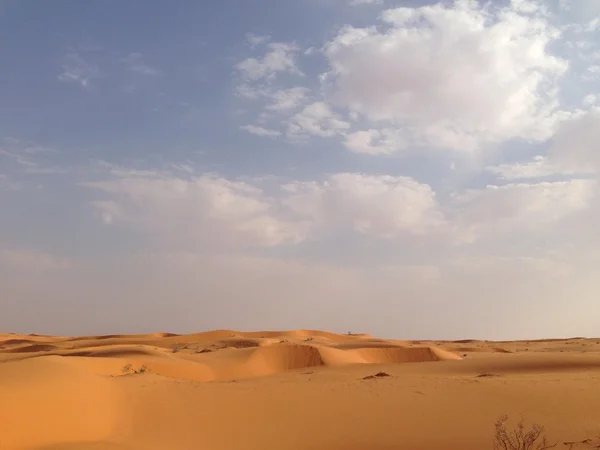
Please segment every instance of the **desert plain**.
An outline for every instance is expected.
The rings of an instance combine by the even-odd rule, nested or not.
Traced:
[[[494,422],[504,414],[514,423],[519,419],[543,425],[549,442],[559,448],[593,448],[600,436],[600,339],[582,338],[503,342],[469,340],[457,341],[404,341],[379,339],[369,335],[344,335],[312,330],[243,332],[222,330],[185,335],[167,334],[88,336],[79,337],[0,334],[0,450],[384,450],[409,449],[484,450],[493,448]]]

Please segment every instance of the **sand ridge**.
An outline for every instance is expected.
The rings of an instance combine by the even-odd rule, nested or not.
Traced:
[[[183,335],[168,333],[69,337],[0,334],[0,449],[31,450],[198,449],[351,449],[368,448],[378,450],[432,448],[485,448],[494,420],[503,413],[527,415],[573,441],[585,439],[600,429],[600,406],[593,400],[600,377],[600,339],[580,339],[499,342],[468,340],[450,342],[387,340],[365,335],[344,335],[313,330],[240,332],[231,329]],[[458,421],[457,409],[472,425]],[[433,435],[425,430],[434,425],[437,431]]]
[[[456,354],[429,346],[414,346],[406,343],[375,339],[367,335],[344,335],[312,330],[245,332],[238,332],[230,330],[219,330],[210,332],[182,335],[167,333],[156,333],[145,335],[114,335],[65,338],[37,337],[32,339],[11,337],[0,341],[0,361],[14,361],[41,357],[56,356],[72,358],[78,357],[126,360],[159,375],[205,382],[232,378],[241,379],[275,374],[283,371],[303,369],[318,366],[336,366],[354,364],[378,364],[436,361],[461,358]]]

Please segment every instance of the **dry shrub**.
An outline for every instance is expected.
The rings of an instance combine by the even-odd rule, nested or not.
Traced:
[[[522,418],[513,430],[507,429],[508,416],[501,416],[495,424],[495,430],[493,444],[493,450],[543,450],[555,447],[559,443],[549,444],[545,435],[544,428],[538,424],[534,424],[527,428]]]
[[[529,428],[526,427],[522,418],[514,429],[510,430],[507,429],[508,416],[501,416],[495,424],[495,430],[493,444],[493,450],[542,450],[554,448],[558,445],[558,442],[552,445],[549,444],[544,432],[544,427],[535,423]],[[579,441],[562,442],[564,450],[572,450],[586,448],[600,450],[600,437],[597,439],[586,439]]]

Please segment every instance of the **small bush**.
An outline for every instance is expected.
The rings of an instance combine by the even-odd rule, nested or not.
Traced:
[[[529,429],[525,427],[523,420],[521,419],[513,430],[507,430],[507,416],[501,416],[495,424],[495,430],[493,442],[493,450],[545,450],[553,448],[557,446],[559,441],[552,445],[549,444],[545,435],[544,427],[534,423]],[[598,440],[586,439],[579,441],[562,442],[566,450],[572,450],[584,448],[600,449],[600,436]]]
[[[544,450],[556,447],[557,443],[553,445],[549,445],[543,427],[537,424],[533,424],[529,429],[525,426],[524,421],[521,419],[513,430],[508,430],[507,426],[508,416],[501,416],[495,424],[495,430],[493,442],[493,450]]]
[[[138,369],[134,369],[132,365],[133,364],[127,364],[122,367],[122,372],[125,374],[142,374],[147,372],[150,370],[146,367],[148,366],[143,365]]]

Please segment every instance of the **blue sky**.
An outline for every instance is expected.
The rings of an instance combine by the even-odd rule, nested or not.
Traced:
[[[210,328],[264,329],[321,328],[403,338],[510,338],[594,334],[597,306],[598,186],[600,123],[600,6],[593,0],[518,0],[486,3],[470,0],[435,2],[376,0],[168,2],[155,1],[45,2],[3,0],[0,7],[0,175],[0,330],[63,334],[157,331],[187,332]]]

